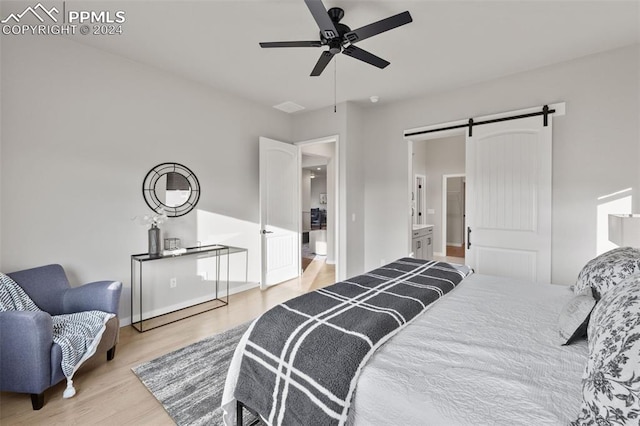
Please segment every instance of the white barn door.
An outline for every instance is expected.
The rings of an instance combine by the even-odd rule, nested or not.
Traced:
[[[474,268],[477,273],[504,276],[539,282],[551,282],[551,274],[552,131],[551,116],[548,117],[548,125],[544,127],[542,115],[476,126],[472,130],[472,137],[467,136],[466,144],[467,204],[467,245],[465,262]]]
[[[261,137],[259,141],[259,153],[260,183],[259,187],[261,231],[261,289],[300,276],[300,209],[299,205],[301,173],[300,169],[298,147],[294,145]]]

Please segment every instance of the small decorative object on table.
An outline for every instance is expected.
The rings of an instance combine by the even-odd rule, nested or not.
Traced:
[[[164,250],[162,254],[165,256],[171,255],[175,256],[186,253],[186,248],[180,248],[180,238],[164,238]]]
[[[178,238],[165,238],[164,241],[164,250],[174,250],[179,248],[180,246],[180,239]]]

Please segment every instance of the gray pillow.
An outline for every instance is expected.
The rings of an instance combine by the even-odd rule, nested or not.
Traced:
[[[582,385],[583,400],[578,418],[572,425],[606,425],[638,424],[640,416],[640,274],[629,277],[604,294],[593,310],[588,326],[589,342],[589,355],[583,376]]]
[[[561,345],[568,345],[583,337],[587,336],[587,328],[590,315],[597,301],[590,295],[577,295],[564,305],[558,319],[558,325]]]
[[[593,259],[586,264],[579,274],[577,281],[574,287],[575,295],[588,294],[590,288],[593,292],[594,297],[598,300],[610,289],[624,280],[625,278],[640,272],[640,250],[629,247],[621,247],[602,254]]]

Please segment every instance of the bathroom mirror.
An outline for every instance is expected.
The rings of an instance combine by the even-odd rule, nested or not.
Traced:
[[[193,209],[199,200],[200,194],[199,181],[193,172],[185,166],[177,163],[162,163],[150,170],[145,177],[143,184],[143,196],[148,206],[157,213],[164,213],[170,217],[176,217],[185,215]]]

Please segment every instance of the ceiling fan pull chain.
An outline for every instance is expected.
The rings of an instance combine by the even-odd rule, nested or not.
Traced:
[[[337,111],[337,57],[334,56],[334,113],[338,112]]]

